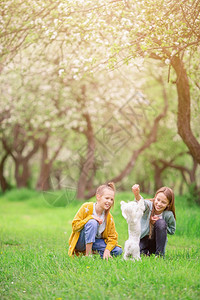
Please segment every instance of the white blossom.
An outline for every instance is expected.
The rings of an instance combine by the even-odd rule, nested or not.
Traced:
[[[58,74],[59,72],[59,76],[61,76],[64,71],[64,69],[59,69]]]
[[[166,59],[165,62],[165,64],[169,65],[170,63],[170,59]]]

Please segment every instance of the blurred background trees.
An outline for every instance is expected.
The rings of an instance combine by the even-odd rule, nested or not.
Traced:
[[[1,188],[3,192],[12,187],[26,187],[43,190],[74,188],[78,198],[85,199],[94,195],[96,186],[104,182],[113,180],[119,189],[129,189],[133,183],[138,182],[145,193],[151,193],[162,185],[170,185],[178,193],[190,192],[198,195],[200,186],[199,177],[200,152],[199,119],[200,108],[199,85],[200,1],[194,1],[136,1],[51,1],[14,0],[1,2],[0,29],[0,75],[1,91],[0,120],[1,124],[0,135],[1,142],[0,175]]]

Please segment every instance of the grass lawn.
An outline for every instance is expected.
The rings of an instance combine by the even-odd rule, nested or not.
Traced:
[[[55,207],[56,203],[52,206],[42,194],[22,190],[10,192],[0,198],[0,299],[106,299],[200,299],[200,266],[199,262],[200,240],[200,208],[195,205],[188,205],[185,197],[176,197],[177,229],[174,236],[168,236],[168,242],[165,259],[152,257],[142,258],[140,262],[125,261],[120,257],[105,261],[101,260],[99,256],[69,258],[67,254],[68,248],[68,239],[71,232],[71,222],[81,203],[75,200],[69,202],[66,207]],[[126,221],[122,217],[119,204],[121,200],[127,201],[132,199],[132,193],[117,193],[115,207],[112,211],[119,236],[119,244],[123,245],[128,236]]]

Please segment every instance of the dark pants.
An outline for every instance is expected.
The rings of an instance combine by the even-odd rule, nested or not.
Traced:
[[[140,252],[141,254],[150,255],[152,254],[164,256],[165,252],[165,247],[167,239],[167,227],[166,223],[164,219],[160,219],[156,221],[154,225],[152,237],[150,240],[148,236],[143,237],[140,241]]]

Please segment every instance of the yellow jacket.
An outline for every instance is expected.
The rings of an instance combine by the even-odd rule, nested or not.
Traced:
[[[72,222],[72,233],[69,239],[69,250],[68,252],[69,256],[73,255],[75,247],[79,238],[80,232],[83,228],[86,223],[91,219],[93,219],[92,215],[93,213],[93,202],[85,202],[78,211],[74,218]],[[111,251],[116,247],[114,246],[119,246],[117,243],[118,235],[115,229],[115,224],[112,216],[110,212],[109,212],[107,216],[106,227],[103,233],[102,232],[102,236],[104,240],[107,245],[106,248],[110,251]]]

